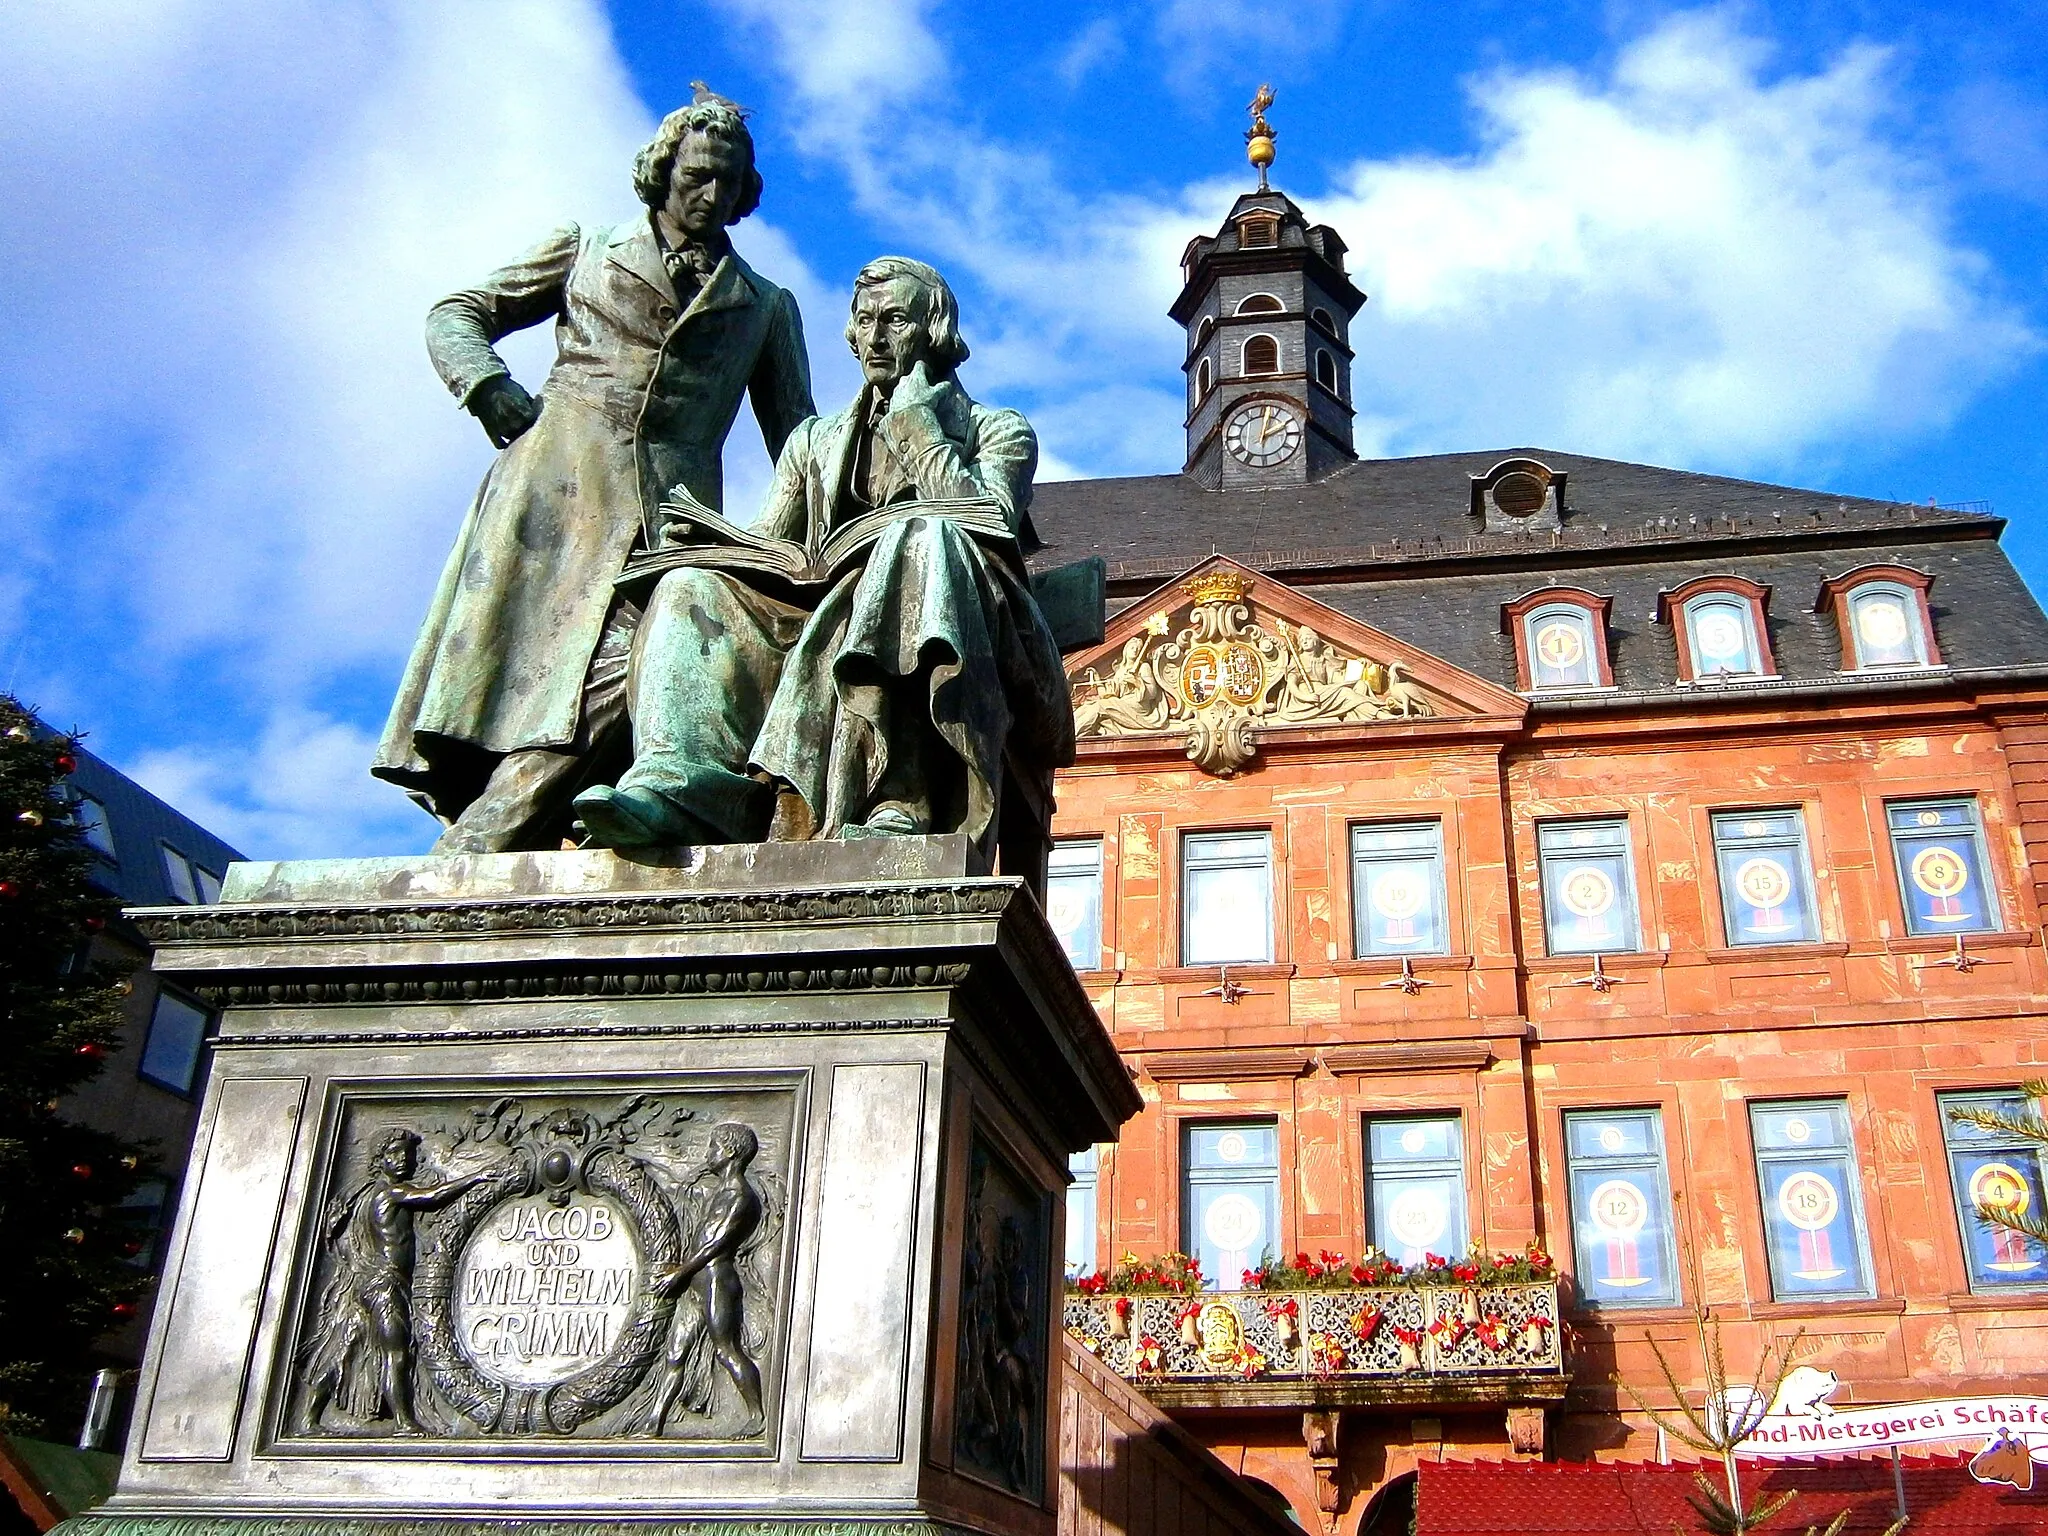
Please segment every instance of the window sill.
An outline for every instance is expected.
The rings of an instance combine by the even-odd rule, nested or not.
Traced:
[[[1933,664],[1920,663],[1907,665],[1874,665],[1866,667],[1838,668],[1834,675],[1839,678],[1874,678],[1942,674],[1951,670],[1947,663]]]
[[[1335,960],[1327,964],[1328,973],[1339,976],[1360,975],[1399,975],[1403,968],[1403,957],[1374,956]],[[1471,970],[1476,962],[1471,955],[1418,955],[1404,957],[1415,972]]]
[[[1798,1301],[1752,1303],[1749,1309],[1750,1318],[1761,1320],[1820,1318],[1866,1315],[1902,1315],[1907,1310],[1904,1298],[1877,1297]]]
[[[1959,937],[1968,949],[2002,949],[2031,947],[2036,940],[2032,931],[1987,930],[1946,935],[1931,935],[1885,938],[1884,943],[1887,952],[1897,954],[1924,954],[1942,956],[1952,955]]]
[[[1538,688],[1534,687],[1517,690],[1522,697],[1533,700],[1555,697],[1620,693],[1621,689],[1615,684],[1599,685],[1562,685]]]
[[[1669,963],[1670,953],[1667,949],[1654,951],[1601,951],[1597,953],[1603,969],[1612,972],[1663,968]],[[1544,956],[1532,956],[1524,962],[1524,969],[1530,974],[1551,974],[1591,967],[1597,956],[1594,952]]]
[[[1783,681],[1783,674],[1771,673],[1746,672],[1742,673],[1720,672],[1691,678],[1681,677],[1676,680],[1679,687],[1709,688]]]
[[[1292,963],[1250,961],[1164,967],[1148,973],[1126,972],[1126,979],[1141,978],[1163,983],[1183,983],[1199,981],[1219,985],[1226,968],[1234,979],[1285,979],[1293,976],[1297,969]]]
[[[1821,941],[1771,945],[1763,944],[1706,950],[1704,955],[1709,964],[1738,964],[1747,961],[1779,961],[1813,958],[1842,958],[1850,953],[1851,945],[1844,941]]]
[[[1616,1306],[1607,1308],[1579,1307],[1567,1309],[1565,1315],[1567,1321],[1577,1326],[1599,1326],[1612,1327],[1657,1324],[1690,1324],[1697,1321],[1696,1315],[1690,1308],[1661,1304],[1637,1307]]]
[[[1097,969],[1076,971],[1077,977],[1085,987],[1108,985],[1112,985],[1121,979],[1124,973],[1119,969]]]
[[[2048,1304],[2048,1282],[2024,1287],[2016,1286],[2006,1291],[1951,1293],[1944,1298],[1951,1311],[1978,1312],[2017,1310],[2039,1311]]]

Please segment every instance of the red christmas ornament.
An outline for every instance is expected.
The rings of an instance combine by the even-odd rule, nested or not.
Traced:
[[[19,888],[16,882],[4,880],[0,880],[0,898],[12,898],[18,894]]]
[[[111,1310],[113,1315],[117,1318],[126,1319],[134,1314],[135,1308],[131,1303],[121,1302],[114,1305]]]
[[[122,1245],[123,1256],[133,1257],[141,1253],[143,1245],[138,1241],[130,1240]]]
[[[105,919],[97,916],[92,916],[85,919],[83,925],[87,932],[97,933],[103,930],[106,925]]]
[[[77,1048],[76,1054],[89,1059],[98,1059],[104,1055],[103,1048],[96,1043],[89,1042]]]
[[[92,1165],[85,1163],[80,1163],[72,1166],[71,1171],[73,1175],[81,1180],[90,1179],[93,1173]]]
[[[59,773],[67,775],[75,771],[78,765],[76,757],[67,752],[59,755],[55,760],[55,767]]]

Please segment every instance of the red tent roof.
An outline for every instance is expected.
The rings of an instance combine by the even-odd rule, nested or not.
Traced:
[[[1695,1472],[1703,1471],[1724,1489],[1721,1468],[1696,1464],[1425,1462],[1418,1469],[1415,1536],[1671,1536],[1674,1521],[1681,1532],[1703,1531],[1701,1520],[1687,1501]],[[2029,1492],[1977,1483],[1959,1458],[1907,1457],[1902,1458],[1910,1536],[2033,1536],[2048,1531],[2048,1474]],[[1853,1511],[1844,1535],[1883,1532],[1895,1518],[1892,1464],[1888,1458],[1740,1464],[1746,1502],[1791,1488],[1800,1496],[1760,1530],[1802,1533],[1811,1525],[1823,1526],[1845,1507]]]

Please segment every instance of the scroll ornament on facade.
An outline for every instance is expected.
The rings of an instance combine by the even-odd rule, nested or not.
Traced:
[[[1187,757],[1204,771],[1225,778],[1237,773],[1255,756],[1259,727],[1339,725],[1434,715],[1437,710],[1400,663],[1344,654],[1310,626],[1255,612],[1246,600],[1253,582],[1235,571],[1215,570],[1196,577],[1181,586],[1192,605],[1176,630],[1165,611],[1154,615],[1121,649],[1105,677],[1090,666],[1072,684],[1077,736],[1083,739],[1185,731]]]

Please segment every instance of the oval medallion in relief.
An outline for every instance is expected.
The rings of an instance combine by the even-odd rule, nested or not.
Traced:
[[[643,1263],[630,1214],[608,1197],[577,1194],[562,1206],[540,1196],[508,1200],[495,1207],[472,1233],[456,1265],[454,1307],[456,1345],[465,1358],[483,1375],[513,1387],[543,1387],[567,1380],[606,1358],[618,1345],[629,1324],[641,1285]]]

